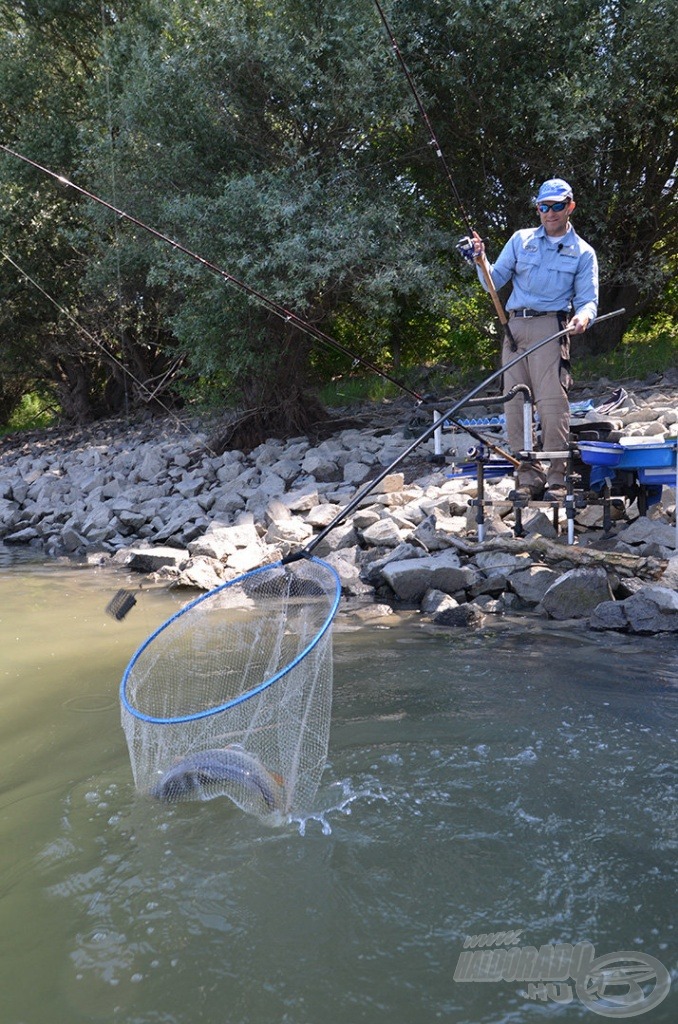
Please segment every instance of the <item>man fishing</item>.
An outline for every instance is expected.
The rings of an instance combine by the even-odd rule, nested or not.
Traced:
[[[503,344],[502,363],[506,363],[544,339],[564,329],[573,334],[583,333],[596,317],[598,302],[598,265],[595,250],[577,234],[569,219],[576,206],[571,186],[560,177],[543,181],[535,201],[541,226],[516,231],[504,247],[495,263],[486,265],[496,290],[511,281],[512,291],[506,305],[509,321]],[[526,384],[530,389],[540,418],[542,451],[564,451],[568,445],[570,416],[568,394],[570,384],[569,335],[542,347],[505,371],[504,391],[518,384]],[[516,473],[516,489],[510,496],[554,501],[564,499],[566,459],[553,459],[545,469],[538,463],[523,463]],[[516,453],[524,448],[522,403],[514,399],[506,405],[507,438],[510,446]],[[480,258],[484,252],[484,246],[477,232],[473,232],[474,255]],[[478,263],[478,277],[485,289],[490,290]]]

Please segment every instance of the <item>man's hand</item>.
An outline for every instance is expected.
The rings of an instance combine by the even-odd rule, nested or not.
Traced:
[[[575,314],[564,328],[570,333],[577,334],[582,333],[587,329],[589,322],[589,318],[585,315]]]
[[[484,252],[484,245],[482,240],[478,233],[474,230],[472,233],[472,237],[474,252],[476,259],[480,257]]]

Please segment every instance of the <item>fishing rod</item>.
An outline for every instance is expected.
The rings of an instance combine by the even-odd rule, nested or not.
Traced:
[[[494,371],[439,417],[404,451],[363,488],[355,496],[316,537],[300,551],[286,557],[283,563],[309,556],[319,543],[357,507],[370,492],[420,445],[429,439],[446,421],[451,419],[469,402],[504,372],[549,343],[559,339],[569,332],[563,329],[538,342],[529,349],[519,353],[503,366]],[[625,309],[621,308],[596,318],[595,323],[600,323],[624,313]]]
[[[185,246],[183,244],[75,183],[64,176],[13,150],[5,145],[0,144],[0,151],[20,160],[68,188],[72,189],[84,197],[95,202],[197,262],[210,271],[222,278],[285,322],[291,324],[304,334],[345,355],[355,363],[360,363],[410,396],[418,402],[422,402],[423,396],[366,358],[358,355],[347,348],[335,339],[293,312],[269,298],[259,291]]]
[[[258,302],[277,316],[312,338],[344,354],[355,363],[360,363],[414,398],[418,404],[424,401],[424,397],[367,359],[358,355],[306,320],[270,299],[252,287],[188,248],[179,242],[68,179],[64,176],[15,151],[0,143],[0,150],[22,161],[90,200],[95,202],[187,256],[222,278]],[[500,456],[510,459],[509,454],[478,432],[466,425],[450,419],[454,423]]]
[[[406,78],[423,121],[427,129],[432,144],[468,232],[468,236],[460,241],[456,247],[461,256],[468,262],[479,266],[499,320],[511,344],[514,351],[517,347],[510,328],[509,321],[495,287],[484,251],[475,252],[473,242],[474,228],[462,200],[434,129],[398,43],[380,0],[375,0],[375,4],[395,54]]]

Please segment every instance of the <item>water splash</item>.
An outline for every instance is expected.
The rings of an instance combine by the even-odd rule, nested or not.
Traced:
[[[333,833],[329,815],[340,814],[347,816],[352,813],[352,805],[359,800],[381,800],[388,803],[389,799],[376,780],[363,788],[355,789],[350,779],[344,779],[332,784],[331,789],[339,791],[340,795],[334,800],[328,791],[326,796],[333,801],[326,806],[302,816],[290,816],[289,821],[298,826],[299,835],[305,836],[307,827],[310,822],[317,822],[320,826],[322,834],[327,836]]]

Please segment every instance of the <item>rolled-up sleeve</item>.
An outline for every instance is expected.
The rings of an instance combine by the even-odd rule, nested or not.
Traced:
[[[575,314],[587,316],[591,324],[596,317],[598,308],[599,285],[598,264],[595,252],[590,246],[582,247],[574,283],[575,287],[572,299]]]
[[[517,260],[516,256],[515,241],[521,236],[517,233],[511,237],[502,250],[499,256],[494,264],[487,263],[494,286],[498,290],[511,280],[515,270]],[[478,264],[477,269],[478,277],[485,290],[487,290],[487,284],[480,266]]]

